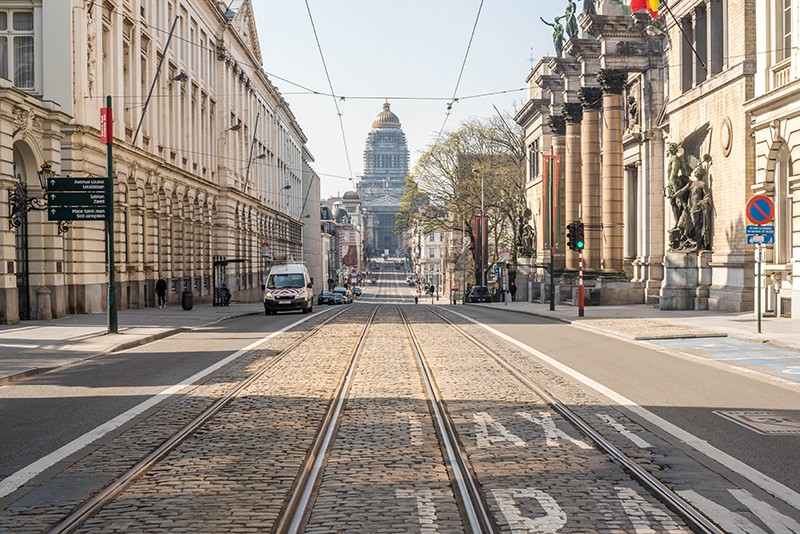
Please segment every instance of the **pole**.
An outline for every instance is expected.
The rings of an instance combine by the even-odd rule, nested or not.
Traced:
[[[553,186],[554,178],[553,174],[554,170],[554,159],[553,148],[551,145],[550,152],[550,156],[548,159],[548,186],[549,192],[548,196],[549,200],[548,207],[550,227],[550,257],[549,274],[550,281],[549,298],[550,302],[549,311],[555,311],[555,298],[554,275],[555,232],[554,209],[553,194],[554,196]]]
[[[106,193],[106,242],[108,277],[107,312],[107,333],[118,333],[118,324],[115,279],[114,224],[114,207],[113,194],[114,190],[113,179],[113,133],[107,137],[107,170]],[[110,111],[112,107],[112,98],[109,94],[106,98],[106,106]],[[113,132],[113,122],[106,126],[108,132]],[[113,114],[109,111],[108,122],[112,121]]]
[[[583,257],[582,250],[579,250],[579,275],[578,298],[578,317],[584,317],[584,290],[583,267]]]
[[[762,332],[761,295],[761,268],[762,246],[761,244],[756,244],[756,253],[757,275],[757,323],[758,333],[761,334]]]
[[[488,244],[488,240],[485,231],[488,230],[488,225],[484,225],[484,181],[483,174],[480,172],[481,192],[481,212],[479,225],[480,227],[480,235],[481,245],[480,249],[481,253],[480,255],[481,267],[480,265],[482,286],[486,288],[486,275],[485,271],[486,263],[485,259],[488,255],[485,249]]]

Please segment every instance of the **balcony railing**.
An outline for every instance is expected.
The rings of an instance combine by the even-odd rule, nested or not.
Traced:
[[[780,62],[772,67],[772,89],[774,90],[779,88],[791,81],[791,58],[788,58]]]

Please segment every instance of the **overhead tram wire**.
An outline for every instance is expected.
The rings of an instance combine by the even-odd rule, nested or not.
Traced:
[[[444,121],[438,133],[435,141],[433,145],[435,147],[438,143],[445,128],[452,110],[452,105],[458,101],[456,97],[466,64],[479,20],[484,2],[484,0],[481,0],[473,26],[468,44],[453,93],[453,95],[447,105],[447,109]]]
[[[334,91],[326,62],[324,56],[318,34],[315,25],[308,0],[305,0],[305,3],[316,42],[320,55],[325,73],[336,109],[340,125],[340,130],[342,135],[343,143],[351,181],[355,186],[355,182],[353,178],[353,173],[343,122],[342,115],[337,98]]]

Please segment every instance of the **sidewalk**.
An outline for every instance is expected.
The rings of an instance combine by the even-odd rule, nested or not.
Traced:
[[[667,348],[691,355],[757,371],[800,384],[800,328],[796,320],[772,318],[762,318],[762,334],[758,333],[757,320],[753,312],[733,313],[710,311],[666,311],[644,305],[585,307],[584,317],[578,317],[578,307],[561,304],[552,312],[547,304],[520,302],[501,303],[472,304],[549,318],[608,334]]]
[[[192,310],[183,310],[179,304],[162,309],[148,308],[118,311],[118,334],[107,334],[107,314],[103,313],[72,315],[49,321],[26,321],[19,325],[0,325],[0,384],[18,378],[42,372],[100,355],[133,347],[198,327],[213,324],[226,319],[250,314],[263,314],[263,306],[260,302],[250,303],[233,303],[227,307],[214,307],[210,304],[195,305]]]
[[[555,305],[555,311],[550,311],[549,304],[516,302],[505,304],[501,302],[483,305],[551,318],[593,329],[607,331],[628,338],[642,340],[699,337],[731,337],[757,343],[768,343],[775,346],[800,351],[800,324],[788,319],[762,318],[762,334],[757,333],[757,320],[753,312],[733,313],[710,311],[665,311],[646,305],[606,306],[584,307],[584,317],[578,317],[578,308],[567,304]]]

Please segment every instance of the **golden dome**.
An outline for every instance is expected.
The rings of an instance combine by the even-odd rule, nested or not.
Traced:
[[[375,118],[372,123],[372,128],[400,128],[401,126],[399,119],[394,113],[390,111],[390,105],[387,100],[383,105],[383,110]]]

